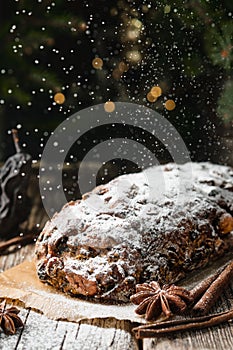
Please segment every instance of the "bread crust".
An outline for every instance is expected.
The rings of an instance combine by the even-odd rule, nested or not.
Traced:
[[[102,300],[125,302],[129,301],[129,296],[135,292],[135,284],[153,280],[163,283],[172,283],[182,278],[191,271],[202,267],[223,254],[231,247],[231,232],[233,228],[233,170],[229,167],[207,163],[197,163],[178,165],[170,163],[163,166],[152,167],[140,173],[124,175],[117,178],[105,185],[99,186],[89,193],[84,195],[82,200],[69,203],[46,224],[36,243],[37,272],[40,279],[69,294]],[[177,173],[189,176],[190,164],[192,168],[192,184],[182,188],[179,200],[174,194],[177,190]],[[152,178],[155,184],[161,175],[166,186],[161,196],[156,197],[145,179]]]

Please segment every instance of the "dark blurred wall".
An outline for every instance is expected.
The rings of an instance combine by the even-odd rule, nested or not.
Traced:
[[[232,39],[232,3],[226,2],[175,1],[170,5],[165,1],[156,2],[144,1],[76,1],[45,0],[40,3],[23,0],[18,2],[0,1],[0,7],[2,51],[0,69],[0,127],[1,159],[13,152],[12,141],[7,133],[10,128],[18,126],[23,142],[37,160],[51,131],[68,116],[83,108],[109,100],[118,101],[129,101],[149,106],[165,116],[177,129],[184,139],[194,160],[210,160],[229,163],[223,141],[230,127],[224,124],[224,117],[217,110],[225,82],[232,78],[232,55],[227,51]],[[77,150],[79,161],[91,146],[94,139],[103,140],[110,133],[103,129],[85,136],[83,142],[83,149]],[[154,102],[148,101],[147,94],[154,85],[159,85],[164,93]],[[176,102],[175,110],[169,111],[163,105],[169,98]],[[54,102],[54,97],[59,91],[64,95],[65,101],[61,104]],[[92,63],[95,58],[102,59],[102,70]],[[139,131],[135,130],[135,137],[143,139]],[[147,147],[153,149],[153,144],[148,140]],[[132,137],[132,131],[128,131],[125,136]],[[219,28],[219,36],[212,31]],[[226,48],[220,46],[225,39]],[[232,104],[232,97],[229,101],[229,111]],[[216,40],[211,39],[214,34]]]

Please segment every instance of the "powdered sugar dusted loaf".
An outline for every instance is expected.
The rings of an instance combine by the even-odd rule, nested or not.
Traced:
[[[175,282],[183,277],[190,271],[201,267],[221,255],[230,248],[231,234],[233,227],[233,168],[207,163],[188,163],[180,166],[170,163],[166,165],[151,167],[140,173],[124,175],[117,178],[105,185],[98,186],[91,192],[84,195],[82,200],[69,203],[46,224],[36,243],[37,272],[40,279],[69,294],[85,296],[105,300],[128,301],[130,296],[135,290],[136,283],[155,280],[165,283]],[[188,185],[182,179],[191,179]],[[178,197],[176,190],[180,185]],[[192,178],[189,175],[192,166]]]

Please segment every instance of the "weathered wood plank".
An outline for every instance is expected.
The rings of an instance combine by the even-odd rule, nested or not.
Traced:
[[[25,329],[17,332],[15,336],[7,336],[0,332],[0,349],[6,350],[55,349],[59,350],[86,349],[96,349],[100,350],[111,349],[121,349],[138,350],[138,344],[131,333],[131,326],[130,322],[120,321],[113,319],[102,320],[100,319],[87,321],[83,321],[79,324],[61,321],[53,321],[38,313],[32,311],[21,309],[20,315],[25,322]],[[219,350],[229,350],[233,349],[233,324],[224,325],[200,331],[180,333],[172,336],[143,340],[143,350],[171,350],[175,349],[180,350],[204,350],[208,349]],[[12,254],[0,256],[0,267],[2,271],[20,263],[26,259],[31,259],[34,254],[34,245],[29,245],[20,249]],[[227,289],[221,300],[216,307],[216,311],[226,308],[233,307],[233,282],[231,288]]]
[[[4,271],[22,262],[27,259],[29,260],[33,258],[34,254],[34,245],[32,244],[30,244],[17,250],[13,253],[5,255],[0,255],[0,272]]]
[[[180,333],[175,336],[162,337],[155,339],[147,339],[143,340],[143,349],[146,350],[182,350],[204,350],[208,349],[213,350],[233,350],[233,326],[227,326],[223,325],[216,327],[200,331],[186,332],[182,334]]]
[[[131,326],[129,322],[114,320],[116,319],[108,319],[106,320],[97,319],[84,322],[86,321],[81,322],[79,327],[76,333],[71,335],[69,331],[66,333],[63,344],[62,349],[65,350],[71,349],[75,344],[75,348],[84,350],[88,350],[90,349],[94,350],[103,349],[103,350],[112,349],[133,350],[138,348],[136,340],[132,337],[131,332]],[[62,324],[60,322],[59,326]]]
[[[143,339],[143,350],[176,350],[204,350],[208,349],[213,350],[233,350],[233,323],[229,322],[218,326],[196,331],[180,333],[164,337],[160,337],[152,339]],[[233,282],[230,287],[223,293],[223,295],[217,304],[215,308],[212,309],[213,313],[222,311],[233,307]]]
[[[0,332],[0,349],[8,350],[32,350],[39,349],[48,350],[52,349],[57,350],[68,350],[72,349],[93,350],[105,350],[109,349],[116,350],[137,350],[138,346],[136,341],[129,331],[131,327],[129,322],[122,321],[118,321],[114,319],[98,319],[87,321],[82,321],[80,324],[62,321],[54,321],[38,313],[21,309],[20,315],[25,322],[25,326],[23,330],[12,336],[7,336]]]

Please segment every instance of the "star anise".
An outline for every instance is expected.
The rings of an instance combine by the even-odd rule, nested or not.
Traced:
[[[6,301],[4,300],[0,305],[0,326],[6,335],[11,335],[16,333],[16,329],[23,326],[23,323],[18,314],[20,312],[17,308],[13,306],[8,308],[6,308]]]
[[[153,282],[140,284],[136,286],[136,294],[132,295],[130,298],[131,301],[138,306],[135,311],[138,315],[145,315],[147,321],[154,320],[163,313],[168,319],[172,314],[180,314],[184,312],[187,308],[187,307],[193,300],[189,291],[184,288],[173,285],[175,284],[160,286],[159,282],[151,281]]]

